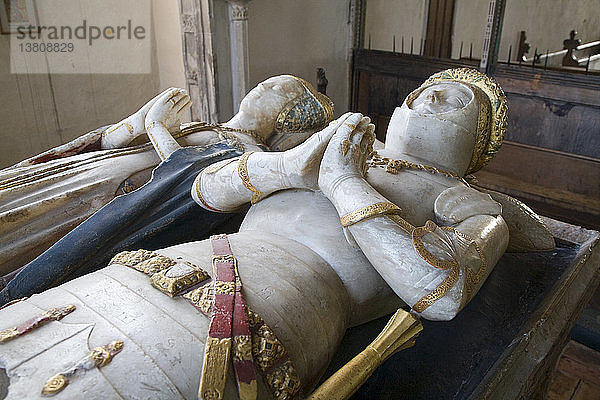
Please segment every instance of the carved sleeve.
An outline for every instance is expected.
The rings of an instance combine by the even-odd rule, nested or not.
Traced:
[[[233,212],[249,202],[253,204],[273,192],[291,187],[290,183],[286,176],[282,163],[282,153],[276,152],[248,152],[237,158],[223,161],[205,169],[197,176],[191,191],[193,199],[200,205],[209,210],[217,212]]]
[[[478,191],[469,187],[462,185],[458,185],[444,190],[436,199],[434,203],[434,210],[438,223],[442,225],[455,225],[475,215],[489,215],[494,216],[501,215],[502,211],[502,206],[497,202],[492,199],[490,195]]]
[[[346,227],[367,258],[400,298],[427,319],[438,320],[452,319],[465,305],[479,289],[506,248],[508,241],[508,228],[499,213],[499,206],[488,197],[479,199],[483,203],[475,205],[480,211],[485,210],[485,214],[475,214],[466,210],[458,212],[449,207],[447,216],[439,219],[446,220],[454,216],[459,223],[452,221],[454,226],[438,226],[432,220],[420,227],[415,227],[400,215],[388,213],[374,213],[369,217]],[[348,179],[342,183],[331,200],[341,216],[347,215],[354,207],[381,203],[383,197],[363,179]],[[471,201],[477,203],[475,194],[465,192],[472,196]]]

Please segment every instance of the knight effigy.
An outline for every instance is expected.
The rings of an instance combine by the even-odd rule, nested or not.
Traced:
[[[428,79],[394,111],[384,144],[376,142],[371,119],[359,113],[346,113],[313,135],[281,135],[280,144],[268,152],[245,148],[190,172],[185,182],[188,197],[209,214],[225,215],[251,205],[237,233],[223,234],[155,249],[142,248],[112,253],[108,265],[0,309],[0,368],[6,369],[8,399],[57,397],[62,398],[269,399],[345,399],[352,395],[374,369],[393,353],[408,347],[418,339],[420,320],[449,321],[470,303],[505,251],[543,251],[553,249],[554,239],[539,217],[521,202],[497,192],[484,192],[472,186],[469,175],[484,166],[500,148],[506,127],[507,109],[505,94],[494,80],[474,70],[462,68],[439,72]],[[323,374],[347,329],[394,312],[383,332],[363,352],[319,386]],[[146,127],[152,144],[165,164],[183,150],[168,130],[168,105],[160,100],[146,115]],[[290,105],[271,122],[278,132],[307,131],[294,126],[315,126],[314,115],[323,115],[314,94]],[[83,227],[93,233],[92,217],[61,239],[55,246]],[[84,251],[72,242],[68,248]],[[202,154],[208,147],[189,154]]]

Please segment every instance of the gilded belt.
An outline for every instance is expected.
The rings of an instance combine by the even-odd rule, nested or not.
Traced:
[[[206,399],[222,399],[232,346],[233,335],[233,361],[239,395],[242,400],[249,400],[256,399],[257,393],[256,376],[252,360],[251,341],[246,306],[241,293],[241,281],[237,272],[236,260],[233,255],[226,235],[220,235],[211,237],[213,252],[214,288],[214,302],[209,330],[204,352],[203,369],[199,391],[199,398]]]
[[[205,355],[199,395],[203,399],[221,399],[230,358],[232,358],[241,399],[256,398],[256,377],[254,365],[258,367],[262,374],[266,385],[270,390],[274,398],[280,400],[295,399],[299,396],[301,384],[294,367],[285,349],[274,333],[260,316],[247,308],[241,292],[242,285],[237,272],[237,262],[233,255],[227,239],[225,235],[212,237],[214,280],[208,282],[209,275],[201,269],[187,262],[177,261],[150,251],[142,250],[118,253],[109,264],[121,264],[149,275],[153,286],[172,297],[180,294],[200,311],[211,319],[205,350]]]

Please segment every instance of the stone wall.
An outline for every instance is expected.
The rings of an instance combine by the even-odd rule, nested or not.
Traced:
[[[0,169],[30,156],[70,140],[99,126],[118,121],[135,111],[158,92],[171,86],[185,87],[184,80],[178,5],[176,1],[152,0],[153,45],[151,74],[49,74],[30,75],[10,73],[10,35],[0,35]]]

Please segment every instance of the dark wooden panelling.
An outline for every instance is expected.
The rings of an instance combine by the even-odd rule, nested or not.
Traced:
[[[600,207],[600,160],[575,155],[563,152],[546,150],[541,148],[508,141],[505,141],[494,159],[482,171],[503,175],[510,178],[527,182],[533,182],[537,185],[547,188],[561,190],[567,192],[580,194],[596,200]]]
[[[425,42],[424,55],[433,57],[450,58],[451,54],[452,44],[451,40],[452,36],[452,29],[454,16],[455,0],[430,0],[428,11],[426,39]]]
[[[368,110],[377,110],[378,114],[385,115],[391,115],[397,105],[398,91],[397,89],[398,85],[398,78],[390,75],[377,75],[371,77],[368,95]]]
[[[513,66],[498,65],[496,73],[496,78],[506,93],[509,103],[509,125],[506,136],[508,140],[531,145],[600,159],[600,76],[563,73],[556,71],[547,71],[543,73]]]
[[[479,181],[479,186],[504,192],[525,202],[538,213],[596,230],[600,229],[600,164],[599,160],[512,142],[505,142],[496,156],[489,164],[475,174]]]
[[[507,93],[510,109],[510,123],[506,133],[506,139],[513,141],[544,148],[557,150],[591,157],[600,158],[600,111],[589,106],[539,97],[531,97],[521,94]]]

